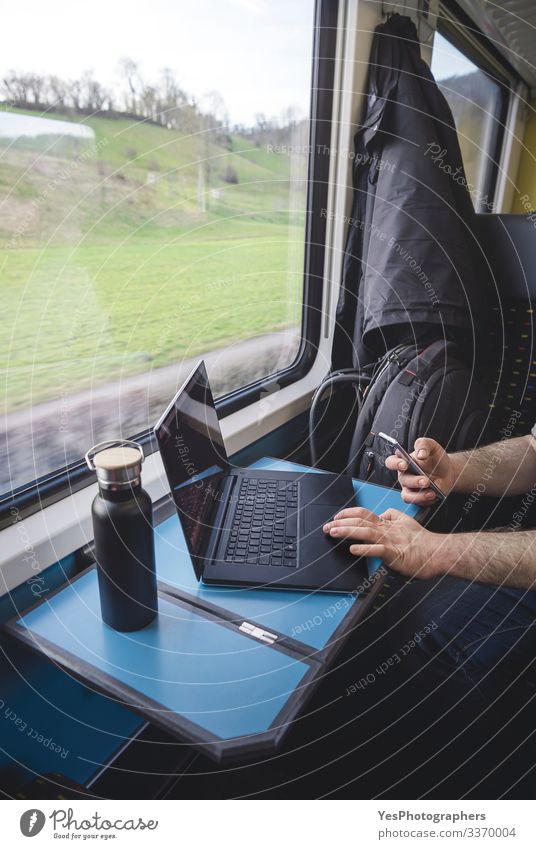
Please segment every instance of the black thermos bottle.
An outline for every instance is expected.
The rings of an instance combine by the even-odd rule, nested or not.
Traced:
[[[116,441],[98,444],[85,455],[88,466],[96,470],[99,490],[92,504],[92,514],[102,619],[107,625],[119,631],[134,631],[145,627],[155,618],[157,611],[157,595],[151,498],[141,486],[141,468],[144,457],[142,447],[130,441]]]

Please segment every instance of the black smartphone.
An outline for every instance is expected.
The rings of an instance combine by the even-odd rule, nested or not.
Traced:
[[[396,439],[380,431],[377,436],[387,442],[391,446],[393,455],[397,450],[403,459],[408,463],[408,467],[415,475],[422,476],[428,479],[429,483],[429,488],[432,489],[441,501],[445,500],[446,496],[441,490],[430,478],[427,472],[424,471],[415,460],[400,444]]]

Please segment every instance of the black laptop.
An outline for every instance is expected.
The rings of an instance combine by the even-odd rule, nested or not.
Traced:
[[[232,466],[228,460],[204,363],[202,361],[192,372],[156,425],[154,430],[174,501],[182,526],[197,578],[207,584],[251,586],[307,590],[350,591],[356,589],[366,575],[366,561],[349,555],[349,541],[336,541],[325,535],[321,527],[341,508],[356,505],[351,477],[342,475],[245,469]]]

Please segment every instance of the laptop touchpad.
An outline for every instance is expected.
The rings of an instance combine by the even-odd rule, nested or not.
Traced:
[[[334,513],[338,511],[332,505],[313,505],[304,509],[305,517],[305,533],[302,543],[305,547],[306,551],[311,553],[313,563],[320,565],[324,558],[329,558],[327,562],[334,568],[346,568],[350,565],[354,566],[360,562],[360,558],[356,558],[349,553],[349,542],[346,538],[338,539],[331,537],[323,532],[322,528],[325,523],[333,518]]]
[[[325,523],[332,520],[334,515],[338,510],[332,505],[327,504],[325,505],[309,505],[304,508],[305,528],[305,533],[308,535],[320,530],[323,534],[322,528]]]

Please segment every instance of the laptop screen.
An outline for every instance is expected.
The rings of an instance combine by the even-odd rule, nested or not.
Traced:
[[[218,490],[222,475],[228,473],[229,464],[204,363],[201,362],[183,385],[155,427],[155,432],[173,498],[179,514],[196,573],[199,578],[203,568],[203,558],[212,532],[212,520],[218,505]]]

